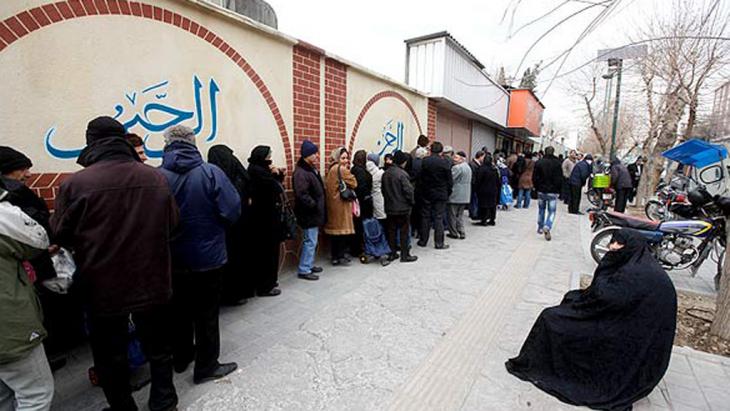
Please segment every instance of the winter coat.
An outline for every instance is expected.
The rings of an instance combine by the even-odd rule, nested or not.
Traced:
[[[355,189],[361,210],[360,217],[363,219],[373,218],[372,180],[372,176],[366,167],[355,165],[351,168],[351,172],[355,177],[357,181],[357,188]]]
[[[626,166],[619,161],[612,163],[610,171],[611,181],[611,186],[616,189],[620,190],[633,188],[633,184],[631,176]]]
[[[591,165],[585,160],[580,160],[574,167],[571,173],[569,180],[569,184],[575,186],[584,186],[587,180],[590,176],[593,170]]]
[[[23,265],[23,261],[33,258],[48,247],[48,237],[44,228],[19,208],[3,200],[0,211],[0,314],[0,365],[14,362],[21,359],[41,343],[47,334],[42,322],[42,311],[32,283]],[[6,192],[0,189],[0,195],[5,196]]]
[[[531,159],[524,159],[524,166],[522,172],[519,177],[518,184],[518,188],[522,189],[531,190],[533,187],[533,176],[535,161]]]
[[[450,167],[449,161],[446,159],[437,155],[432,155],[423,159],[422,166],[418,180],[419,189],[423,195],[424,200],[431,202],[447,202],[453,190],[453,179]]]
[[[562,163],[562,174],[565,179],[570,178],[572,171],[576,164],[577,163],[569,158],[566,158]]]
[[[174,268],[183,270],[206,271],[221,267],[227,262],[226,237],[226,228],[236,222],[240,216],[241,210],[240,196],[224,172],[216,166],[204,162],[198,150],[194,145],[182,142],[175,142],[165,148],[161,170],[167,179],[180,211],[180,223],[171,247]]]
[[[298,225],[304,229],[324,226],[326,219],[325,196],[324,184],[318,170],[313,167],[302,158],[297,163],[293,176],[293,186],[295,198],[294,210]]]
[[[388,168],[385,172],[382,179],[382,188],[385,206],[385,211],[388,216],[405,215],[409,215],[415,202],[415,193],[414,188],[410,180],[408,173],[399,166],[394,166]]]
[[[367,165],[367,169],[370,173],[372,177],[372,187],[373,209],[373,217],[379,220],[385,219],[387,216],[385,212],[384,199],[382,191],[382,178],[384,174],[383,170],[376,166],[374,162],[368,160]]]
[[[171,233],[178,222],[178,210],[166,179],[160,171],[137,161],[129,154],[127,158],[97,161],[66,179],[61,185],[55,201],[55,211],[50,221],[54,242],[74,252],[76,267],[75,283],[93,315],[119,315],[168,302],[171,296],[171,258],[170,251]]]
[[[492,164],[486,163],[478,167],[474,182],[474,189],[476,193],[480,207],[488,207],[492,205],[496,206],[499,202],[501,183],[501,178],[499,169]]]
[[[638,187],[640,180],[641,176],[643,173],[643,165],[640,165],[636,163],[633,163],[629,165],[628,164],[627,168],[632,180],[632,183],[634,188]]]
[[[452,193],[449,199],[449,203],[454,204],[469,204],[471,200],[472,170],[468,163],[464,162],[463,163],[453,166],[451,170],[452,171],[453,187]]]
[[[339,189],[339,183],[338,170],[342,180],[348,188],[353,189],[357,188],[357,180],[347,167],[344,167],[337,164],[333,164],[326,175],[325,184],[327,215],[327,221],[324,228],[325,233],[332,235],[350,235],[355,233],[354,227],[353,216],[352,203],[342,200]]]
[[[263,242],[269,244],[281,242],[284,228],[282,224],[282,198],[284,191],[282,184],[284,174],[273,174],[267,165],[249,163],[249,174],[251,178],[251,233],[252,241]]]
[[[553,155],[546,155],[535,163],[532,179],[534,187],[538,193],[550,193],[557,194],[561,192],[563,180],[562,167],[560,161]]]

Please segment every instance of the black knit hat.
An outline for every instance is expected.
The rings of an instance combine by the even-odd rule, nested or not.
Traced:
[[[86,137],[87,145],[95,141],[107,138],[116,137],[124,138],[126,132],[124,126],[116,120],[107,116],[102,116],[96,118],[88,123],[86,133]]]
[[[14,171],[33,167],[30,159],[22,153],[10,147],[4,146],[0,146],[0,174],[7,174]]]
[[[396,165],[401,165],[409,160],[407,154],[399,150],[394,153],[393,154],[393,160]]]

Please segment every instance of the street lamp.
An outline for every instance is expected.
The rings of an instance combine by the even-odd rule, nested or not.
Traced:
[[[610,158],[614,157],[616,153],[616,149],[615,147],[617,131],[619,110],[622,70],[623,60],[618,58],[610,58],[608,61],[609,72],[601,77],[605,79],[612,79],[615,75],[617,78],[616,93],[614,107],[612,130],[611,137]]]

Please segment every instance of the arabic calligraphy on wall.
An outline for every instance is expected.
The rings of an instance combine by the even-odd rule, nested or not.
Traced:
[[[388,120],[382,130],[381,138],[376,143],[379,149],[378,155],[381,156],[403,149],[404,142],[405,128],[402,121]],[[395,126],[395,131],[393,130]]]
[[[169,128],[182,123],[192,128],[196,135],[205,134],[204,142],[213,142],[218,136],[218,97],[222,89],[212,76],[207,83],[207,110],[204,109],[203,96],[204,84],[196,73],[192,80],[194,98],[193,107],[188,109],[176,107],[168,103],[171,85],[169,80],[160,81],[138,90],[123,93],[123,99],[113,107],[114,113],[110,115],[122,123],[127,131],[143,136],[146,155],[150,158],[161,158],[163,154],[162,145],[162,134]],[[64,148],[54,145],[53,138],[56,132],[57,126],[51,126],[45,134],[44,141],[45,149],[50,156],[59,159],[76,159],[80,154],[84,146],[73,148]]]

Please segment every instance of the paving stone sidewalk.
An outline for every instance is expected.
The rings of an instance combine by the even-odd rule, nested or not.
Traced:
[[[592,272],[594,265],[586,251],[590,236],[587,219],[566,214],[561,204],[553,241],[547,242],[535,233],[536,203],[530,209],[499,212],[497,227],[469,227],[466,241],[451,240],[451,250],[443,251],[418,247],[413,251],[421,258],[414,264],[394,263],[384,268],[376,264],[334,268],[324,263],[326,271],[319,282],[298,281],[291,272],[281,275],[282,296],[257,299],[244,306],[222,311],[222,361],[237,360],[241,370],[218,382],[195,386],[190,373],[175,376],[182,410],[523,410],[564,410],[576,408],[564,404],[506,373],[503,362],[516,354],[539,312],[546,306],[557,304],[570,286],[571,272]],[[678,347],[674,352],[667,377],[649,397],[636,405],[636,410],[730,410],[730,361]],[[69,365],[57,373],[56,410],[99,410],[105,405],[101,389],[89,387],[85,369],[91,364],[88,348],[79,349]],[[135,395],[140,406],[146,402],[147,388]]]

